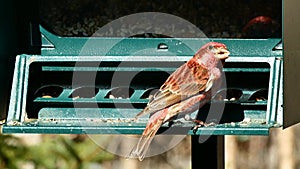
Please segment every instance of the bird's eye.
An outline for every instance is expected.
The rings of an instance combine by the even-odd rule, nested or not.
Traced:
[[[209,45],[208,48],[210,50],[212,50],[214,47],[211,45]]]

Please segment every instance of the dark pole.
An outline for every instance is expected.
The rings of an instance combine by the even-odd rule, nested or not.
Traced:
[[[196,135],[195,136],[191,136],[192,142],[191,141],[192,147],[191,157],[192,163],[192,169],[199,169],[203,168],[216,169],[224,169],[224,136],[210,136],[205,142],[201,143],[199,143],[199,137],[200,136]]]
[[[14,58],[13,58],[17,53],[16,49],[18,45],[18,40],[16,34],[16,26],[15,13],[14,2],[12,1],[1,1],[0,4],[0,60],[0,81],[1,79],[0,88],[0,120],[2,120],[6,118],[8,103],[10,93],[10,89],[12,77],[12,72],[14,62]]]
[[[16,0],[5,0],[0,2],[0,81],[1,79],[0,88],[0,121],[6,118],[7,114],[10,95],[14,65],[16,56],[20,54],[40,54],[41,39],[39,29],[39,0],[30,0],[26,1]]]

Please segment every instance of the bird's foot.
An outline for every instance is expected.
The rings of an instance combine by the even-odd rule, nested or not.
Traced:
[[[198,130],[200,128],[204,126],[205,126],[205,122],[201,121],[202,120],[192,119],[192,122],[196,124],[193,128],[192,131],[193,129],[193,134],[197,134],[196,133]]]
[[[203,127],[208,127],[217,125],[213,122],[207,123],[200,120],[193,120],[193,121],[196,125],[192,128],[194,129],[192,129],[194,134],[196,134],[196,133],[198,129],[198,128]]]
[[[196,124],[193,128],[193,130],[192,128],[194,134],[196,134],[196,133],[198,129],[198,128],[203,127],[208,127],[217,125],[213,122],[207,123],[197,119],[193,119],[188,115],[186,115],[185,118],[186,119],[184,120],[191,121]]]

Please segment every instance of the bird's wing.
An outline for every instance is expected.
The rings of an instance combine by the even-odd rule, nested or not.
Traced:
[[[137,114],[136,117],[138,117],[146,114],[150,114],[170,106],[183,100],[189,97],[202,92],[207,91],[211,88],[211,84],[207,84],[211,79],[209,71],[204,65],[196,65],[190,66],[186,63],[180,67],[173,73],[170,76],[166,81],[160,88],[160,89],[149,102],[144,110]]]

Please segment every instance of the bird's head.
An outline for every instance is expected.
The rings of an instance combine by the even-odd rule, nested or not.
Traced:
[[[208,43],[201,48],[206,48],[204,49],[208,50],[213,53],[215,57],[221,60],[224,60],[228,58],[230,53],[225,44],[224,44],[217,42],[210,42]]]

